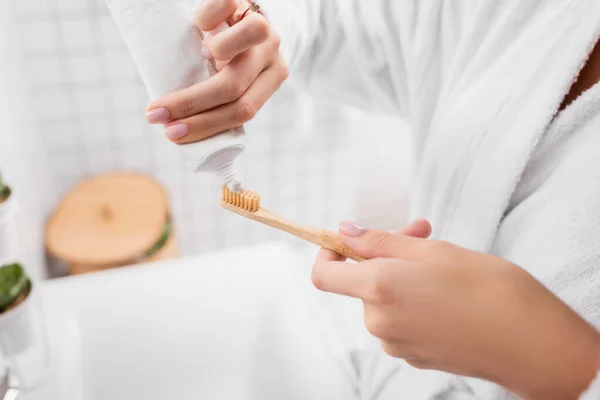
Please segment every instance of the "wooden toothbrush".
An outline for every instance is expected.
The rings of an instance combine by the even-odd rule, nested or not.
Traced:
[[[319,246],[335,252],[347,258],[357,261],[362,261],[365,259],[355,253],[343,243],[339,235],[331,231],[302,225],[287,220],[260,206],[260,197],[257,193],[246,190],[241,193],[235,193],[223,185],[222,190],[221,207],[227,210],[242,216],[286,232]]]

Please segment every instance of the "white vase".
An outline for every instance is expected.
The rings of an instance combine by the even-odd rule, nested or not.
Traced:
[[[15,378],[19,388],[25,392],[34,389],[43,382],[49,363],[49,350],[41,305],[36,286],[32,285],[31,290],[26,299],[16,307],[0,315],[0,352],[3,358],[3,363],[7,365],[11,375]]]

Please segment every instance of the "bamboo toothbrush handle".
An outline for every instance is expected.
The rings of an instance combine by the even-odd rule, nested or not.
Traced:
[[[340,236],[332,231],[305,226],[287,220],[279,216],[264,208],[259,208],[258,211],[252,213],[222,201],[221,206],[225,209],[245,217],[286,232],[319,246],[335,252],[347,258],[357,261],[364,261],[365,259],[354,252],[344,244]]]
[[[344,244],[341,238],[338,234],[328,230],[311,228],[307,228],[306,232],[308,237],[304,238],[307,240],[319,246],[335,252],[340,255],[355,261],[364,261],[365,259],[357,254]]]

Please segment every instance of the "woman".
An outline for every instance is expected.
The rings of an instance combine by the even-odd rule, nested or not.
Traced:
[[[221,72],[210,80],[152,102],[147,112],[148,122],[165,124],[167,137],[178,144],[197,141],[249,121],[288,76],[288,63],[295,77],[316,94],[364,108],[392,113],[407,119],[414,133],[417,177],[412,212],[431,221],[418,220],[403,231],[392,234],[367,230],[353,223],[339,224],[345,243],[370,261],[349,265],[330,252],[321,251],[313,270],[313,282],[322,290],[363,299],[366,325],[389,357],[378,348],[362,356],[358,366],[363,399],[507,399],[513,393],[527,399],[577,399],[591,385],[600,366],[600,320],[600,115],[600,51],[594,49],[600,30],[600,3],[596,0],[478,0],[370,0],[263,0],[264,18],[242,0],[207,0],[197,13],[198,28],[208,32],[224,21],[233,27],[203,44],[204,54],[217,60]],[[600,398],[600,393],[588,393],[589,398]]]

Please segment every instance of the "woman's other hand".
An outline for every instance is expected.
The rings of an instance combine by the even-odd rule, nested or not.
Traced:
[[[199,29],[206,32],[212,31],[223,23],[228,23],[231,27],[225,31],[205,40],[202,51],[207,56],[215,60],[219,73],[207,80],[180,91],[172,93],[156,100],[147,108],[146,119],[150,124],[165,124],[167,137],[172,141],[180,144],[200,141],[228,129],[237,127],[251,120],[289,75],[288,69],[279,51],[280,38],[263,15],[249,11],[242,19],[243,14],[248,8],[248,3],[243,0],[206,0],[197,11],[196,20]]]
[[[369,331],[381,340],[383,349],[390,355],[404,359],[417,368],[433,369],[491,380],[528,399],[576,399],[591,381],[600,367],[600,334],[524,270],[498,257],[471,251],[445,242],[422,239],[428,235],[407,235],[403,232],[389,233],[368,230],[351,223],[342,223],[339,230],[347,246],[369,260],[359,263],[347,263],[334,253],[322,249],[313,268],[313,283],[321,290],[363,299],[365,314],[365,323]]]

